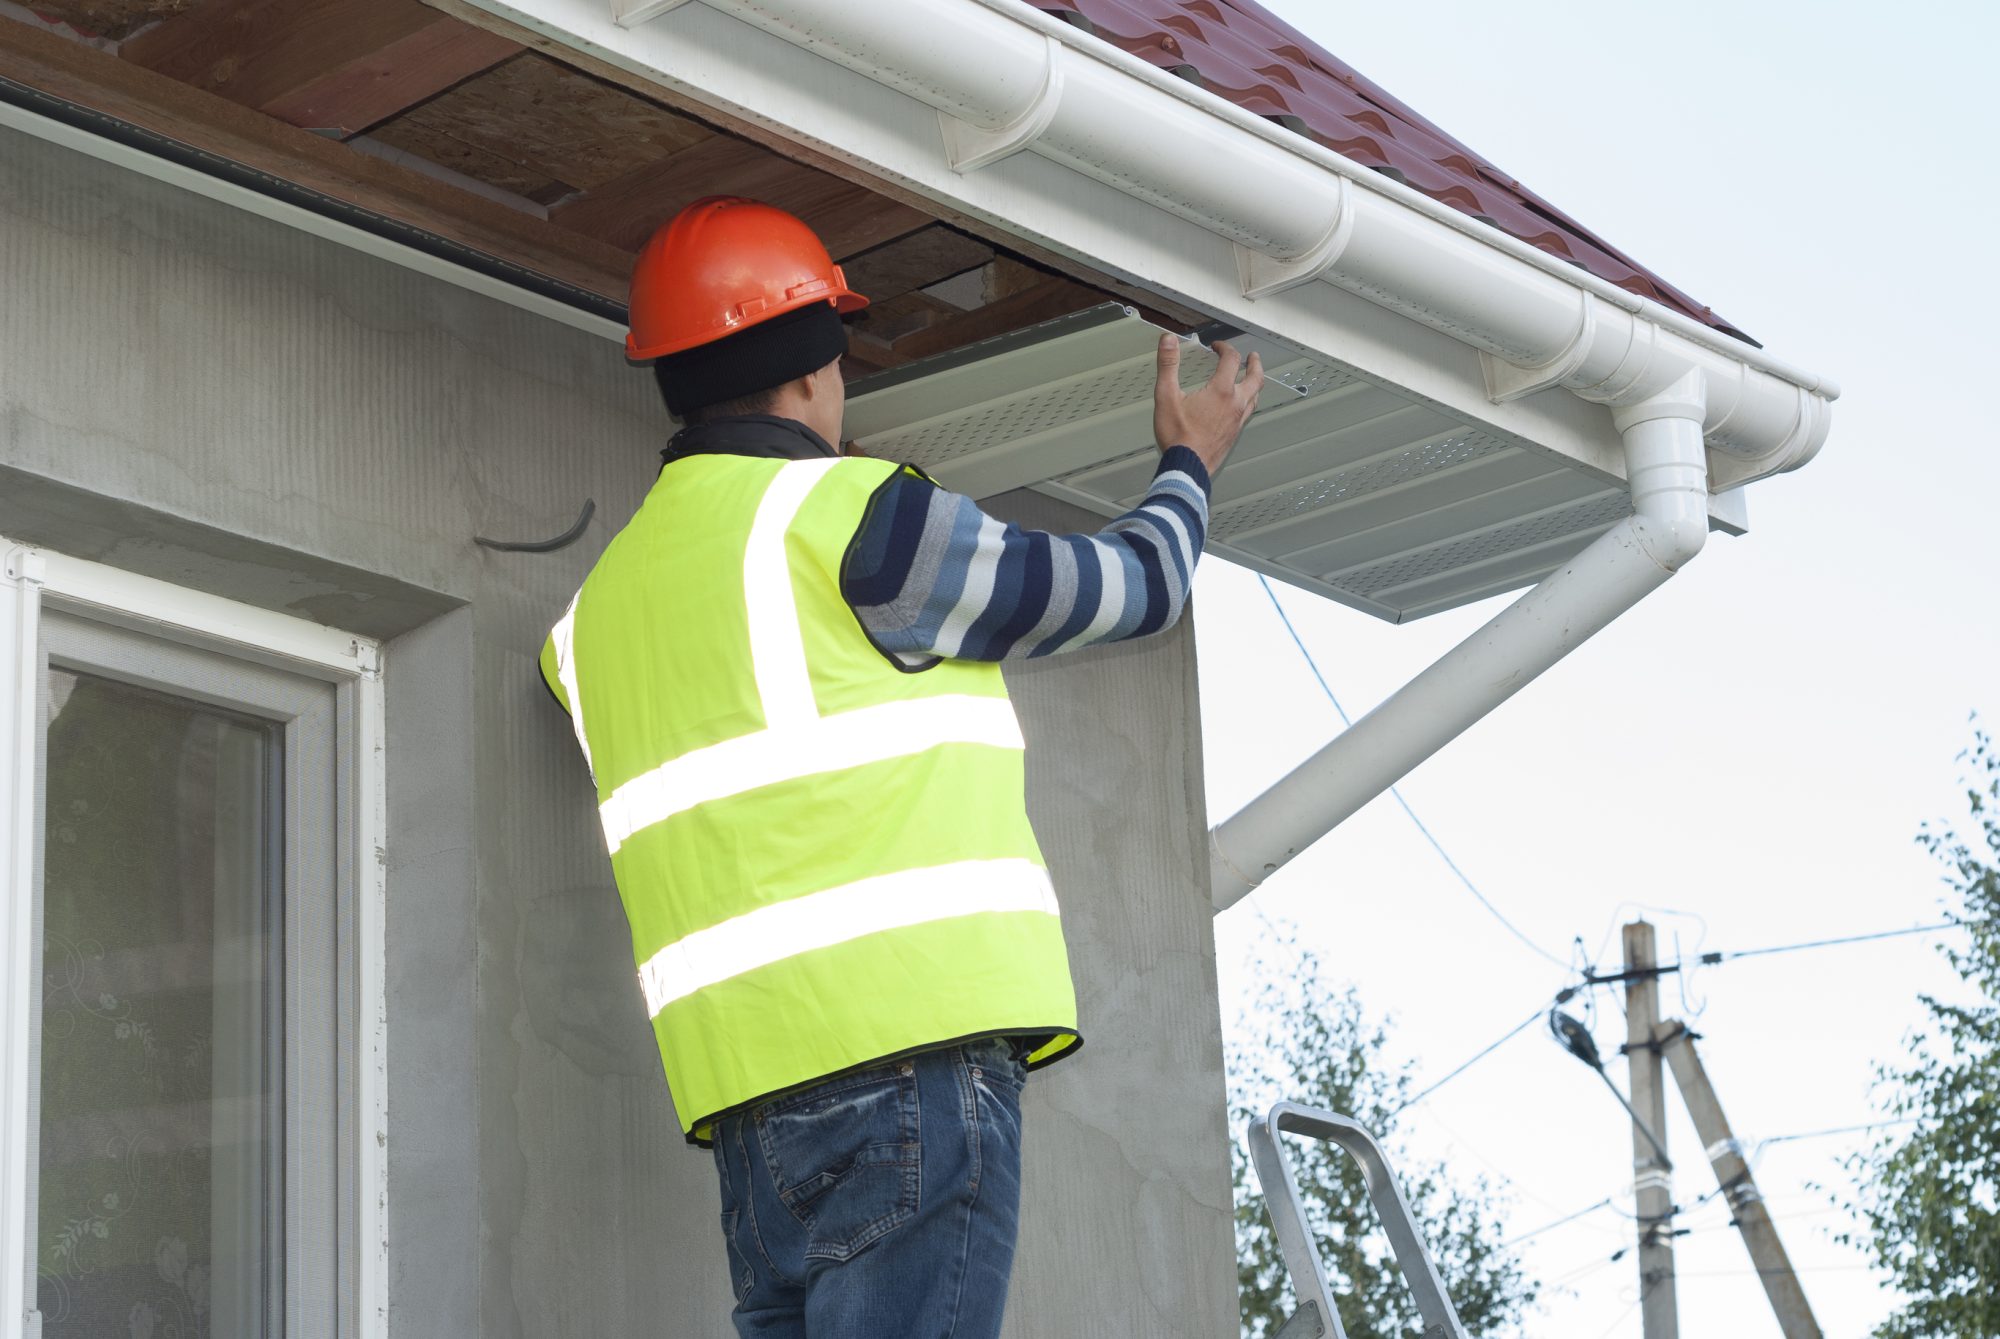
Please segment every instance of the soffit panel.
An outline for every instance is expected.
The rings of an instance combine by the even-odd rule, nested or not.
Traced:
[[[1263,356],[1269,380],[1259,410],[1214,486],[1208,551],[1391,621],[1405,621],[1531,583],[1548,574],[1630,510],[1628,498],[1599,476],[1365,376],[1265,337],[1238,336],[1234,342]],[[1153,367],[1160,329],[1127,308],[1108,305],[853,385],[846,427],[866,454],[917,465],[947,487],[980,498],[1027,486],[1114,518],[1142,498],[1157,458],[1151,439]],[[1198,343],[1183,343],[1181,383],[1191,389],[1213,374],[1217,356]]]

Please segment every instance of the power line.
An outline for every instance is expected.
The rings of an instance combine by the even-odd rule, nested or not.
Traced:
[[[1967,921],[1955,921],[1783,945],[1725,952],[1713,952],[1701,954],[1698,961],[1704,965],[1715,965],[1729,960],[1865,942],[1952,929],[1967,928],[1983,924],[1984,919]]]
[[[1528,1016],[1497,1039],[1398,1107],[1393,1116],[1414,1106],[1460,1075],[1532,1024],[1542,1018],[1545,1010],[1543,1006],[1538,1006]]]
[[[1843,946],[1956,929],[1970,929],[1987,923],[1986,918],[1946,922],[1788,944],[1741,950],[1703,952],[1692,964],[1685,959],[1632,970],[1601,974],[1587,969],[1584,974],[1584,984],[1590,986],[1607,986],[1638,979],[1654,978],[1683,972],[1695,965],[1712,966],[1744,958],[1781,954],[1837,946]]]
[[[1917,1123],[1917,1117],[1891,1119],[1863,1124],[1775,1136],[1769,1136],[1753,1141],[1759,1145],[1764,1145],[1867,1131],[1889,1127]]]
[[[1451,871],[1481,905],[1516,939],[1539,956],[1567,971],[1572,970],[1572,963],[1549,952],[1517,928],[1471,880],[1446,851],[1395,786],[1388,792]],[[1268,580],[1260,573],[1258,579],[1277,614],[1312,674],[1344,725],[1351,728],[1353,722],[1328,683],[1290,619]]]
[[[1612,1199],[1608,1196],[1592,1204],[1502,1242],[1496,1249],[1503,1250],[1509,1249],[1559,1227],[1603,1209],[1612,1207]]]

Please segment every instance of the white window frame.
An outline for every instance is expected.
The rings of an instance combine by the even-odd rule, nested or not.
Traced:
[[[354,1058],[358,1239],[358,1314],[361,1339],[384,1339],[387,1334],[387,1165],[385,927],[386,908],[384,722],[380,644],[372,639],[0,537],[5,569],[0,581],[0,1013],[0,1333],[38,1334],[40,1318],[27,1310],[33,1227],[27,1220],[30,1181],[33,994],[35,863],[39,842],[36,765],[38,659],[45,606],[218,651],[354,689],[356,790],[350,853],[356,874],[358,1053]]]

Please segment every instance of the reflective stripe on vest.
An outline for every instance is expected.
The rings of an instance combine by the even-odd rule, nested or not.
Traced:
[[[763,907],[694,933],[658,951],[639,970],[650,1016],[656,1016],[668,1005],[703,988],[790,957],[882,932],[960,916],[994,912],[1035,911],[1058,916],[1058,907],[1045,871],[1025,860],[995,860],[907,870],[866,879]]]
[[[670,466],[634,522],[615,540],[546,643],[543,656],[599,780],[600,818],[632,929],[639,977],[683,1124],[699,1136],[708,1117],[759,1096],[883,1056],[997,1031],[1046,1036],[1031,1064],[1064,1054],[1078,1043],[1058,906],[1024,814],[1020,759],[1025,744],[996,666],[947,661],[920,674],[903,674],[870,645],[839,592],[837,568],[870,497],[892,468],[881,462],[708,458]],[[713,556],[740,542],[741,586]],[[674,635],[684,624],[724,641],[691,642]],[[656,677],[671,664],[671,690]]]

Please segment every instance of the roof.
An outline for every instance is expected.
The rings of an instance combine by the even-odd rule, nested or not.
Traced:
[[[1252,0],[1028,0],[1032,5],[1251,111],[1600,277],[1753,345],[1757,341],[1609,244]]]

